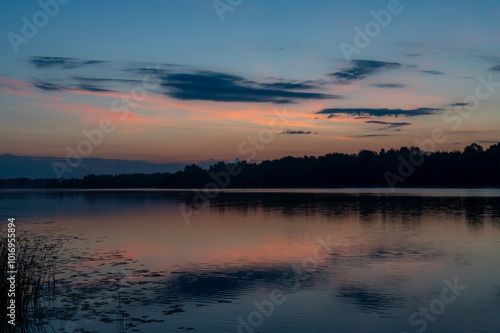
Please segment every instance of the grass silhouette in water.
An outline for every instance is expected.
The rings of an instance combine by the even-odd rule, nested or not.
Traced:
[[[1,289],[0,301],[1,331],[22,333],[29,332],[45,332],[44,326],[48,323],[44,320],[43,309],[49,297],[53,296],[55,289],[55,264],[58,245],[46,244],[39,240],[24,238],[16,238],[15,265],[15,297],[9,297],[10,281],[6,279],[9,277],[8,257],[9,251],[7,238],[0,238],[0,291]],[[8,308],[12,298],[15,300],[15,326],[8,323]]]

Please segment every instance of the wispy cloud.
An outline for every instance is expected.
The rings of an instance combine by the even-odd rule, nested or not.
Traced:
[[[367,134],[369,135],[365,135],[351,136],[354,138],[361,138],[378,137],[386,137],[391,135],[383,134]]]
[[[282,83],[275,83],[274,89],[269,83],[265,84],[246,79],[240,76],[232,75],[218,72],[206,71],[197,71],[193,73],[173,73],[165,72],[161,73],[161,86],[165,89],[163,93],[171,97],[182,100],[200,100],[222,102],[257,102],[280,103],[295,103],[300,100],[335,99],[341,98],[342,96],[319,93],[297,92],[292,89],[310,89],[302,84],[288,86]]]
[[[252,50],[262,52],[277,51],[283,51],[297,46],[297,44],[292,44],[288,45],[280,46],[276,47],[264,48],[258,48]]]
[[[56,67],[62,69],[69,69],[81,67],[83,66],[103,63],[106,61],[92,60],[84,60],[72,58],[60,57],[33,57],[29,60],[34,66],[41,69],[46,68],[51,68]]]
[[[89,84],[95,84],[107,82],[114,83],[114,82],[123,83],[137,84],[142,82],[142,80],[134,79],[128,79],[108,78],[101,78],[89,77],[73,76],[72,78],[76,81]]]
[[[114,92],[108,89],[102,88],[92,84],[85,83],[81,83],[74,85],[64,85],[36,79],[32,82],[35,87],[45,91],[70,91],[77,90],[81,91],[98,92]]]
[[[45,81],[40,81],[42,80],[35,79],[32,83],[38,88],[42,90],[49,91],[59,91],[69,89],[69,88],[62,85],[57,84]]]
[[[453,107],[463,106],[467,106],[470,104],[468,103],[459,102],[457,103],[452,103],[448,104],[448,106]]]
[[[349,83],[353,81],[360,80],[384,70],[389,70],[401,67],[401,63],[390,62],[386,62],[370,60],[353,60],[354,65],[337,72],[331,73],[328,75],[333,77],[340,83]]]
[[[444,75],[445,73],[440,71],[430,70],[424,70],[420,72],[433,75]]]
[[[308,135],[313,134],[311,135],[319,134],[316,132],[307,131],[297,130],[299,131],[293,130],[287,130],[285,131],[284,131],[280,134],[297,135]]]
[[[391,89],[398,88],[403,88],[407,86],[404,84],[386,83],[377,83],[375,84],[371,84],[370,86],[378,88],[387,88]]]
[[[367,116],[378,117],[389,116],[400,117],[398,116],[407,117],[412,117],[426,115],[431,115],[443,110],[439,108],[420,108],[404,110],[402,109],[392,109],[382,108],[378,109],[368,108],[329,108],[317,112],[317,114],[329,114],[329,118],[333,118],[341,115],[354,116]]]
[[[299,82],[290,81],[286,82],[282,82],[266,83],[261,84],[262,87],[270,89],[274,89],[293,90],[305,90],[318,88],[318,86],[310,83],[308,82]]]
[[[94,85],[88,84],[80,84],[77,86],[79,90],[85,90],[95,92],[112,92],[112,90],[101,88],[98,87]]]
[[[366,121],[365,123],[369,124],[373,124],[377,125],[386,126],[386,128],[394,128],[406,126],[411,125],[411,123],[405,122],[395,122],[377,121]]]

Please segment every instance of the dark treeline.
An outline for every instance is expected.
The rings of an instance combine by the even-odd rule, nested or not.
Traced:
[[[285,157],[278,160],[266,161],[259,164],[243,162],[228,164],[222,162],[212,165],[207,171],[195,165],[189,165],[184,170],[170,175],[161,184],[162,188],[281,188],[360,186],[393,186],[397,187],[414,186],[466,187],[479,186],[500,186],[500,144],[496,144],[485,150],[481,146],[474,143],[466,147],[463,152],[457,151],[424,153],[415,147],[385,150],[378,152],[363,150],[356,154],[333,153],[318,157],[306,156],[300,158],[294,157]],[[235,170],[231,176],[229,170]]]
[[[385,150],[378,152],[363,150],[356,154],[331,153],[323,156],[285,157],[280,159],[258,163],[249,163],[245,161],[232,163],[218,162],[206,170],[196,165],[187,165],[183,171],[173,173],[105,175],[100,176],[89,175],[81,179],[37,179],[33,180],[25,178],[0,180],[0,188],[81,188],[86,189],[97,188],[187,188],[275,188],[330,187],[390,186],[401,187],[423,186],[432,187],[500,187],[500,144],[493,145],[486,150],[481,146],[474,143],[468,146],[462,151],[453,151],[423,152],[415,147]]]
[[[154,174],[131,174],[109,175],[90,175],[86,176],[82,179],[73,178],[69,179],[30,179],[26,178],[8,179],[0,179],[0,189],[28,188],[33,189],[56,188],[70,188],[93,189],[116,188],[158,188],[161,183],[166,179],[169,173],[156,173]]]

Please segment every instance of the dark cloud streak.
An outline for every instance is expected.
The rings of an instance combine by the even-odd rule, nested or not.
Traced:
[[[353,60],[354,65],[352,67],[346,68],[340,71],[328,74],[336,79],[338,83],[350,83],[353,81],[360,80],[377,73],[383,70],[389,70],[401,67],[401,63],[386,62],[370,60]]]
[[[95,86],[95,85],[83,83],[75,85],[62,85],[45,81],[40,80],[36,79],[32,82],[36,88],[46,91],[66,91],[83,90],[91,92],[113,92],[113,90],[106,89]]]
[[[249,80],[247,80],[242,77],[218,72],[204,71],[199,71],[192,73],[164,73],[160,75],[161,84],[165,89],[164,94],[177,99],[184,100],[201,100],[223,102],[258,102],[281,103],[295,103],[299,100],[324,99],[338,99],[342,96],[317,93],[311,93],[291,91],[291,89],[310,89],[303,84],[288,84],[287,90],[287,84],[281,83],[275,83],[273,88],[273,84],[264,84]],[[279,87],[283,89],[276,89]]]
[[[424,73],[434,75],[444,75],[445,73],[439,71],[431,70],[425,70],[421,72]]]
[[[333,118],[339,115],[358,116],[371,116],[375,117],[392,116],[397,117],[401,116],[406,117],[410,117],[426,115],[431,115],[443,110],[438,108],[421,108],[405,110],[401,109],[391,109],[383,108],[379,109],[365,108],[329,108],[317,112],[317,114],[329,114],[329,118]]]
[[[376,137],[386,137],[390,135],[384,134],[367,134],[369,135],[364,135],[352,136],[352,138],[359,138]]]
[[[371,124],[379,125],[383,126],[387,126],[387,128],[394,128],[406,126],[411,125],[411,123],[405,122],[394,122],[376,121],[367,121],[364,123]]]
[[[61,85],[43,81],[35,79],[32,83],[38,88],[42,90],[49,91],[58,91],[65,90],[68,88],[66,87]]]
[[[285,131],[284,131],[280,134],[295,135],[314,135],[318,133],[316,132],[307,131],[297,130],[299,131],[291,130],[287,130]]]
[[[401,84],[387,83],[379,83],[377,84],[371,84],[372,87],[381,88],[397,89],[398,88],[405,88],[406,86],[405,84]]]
[[[29,60],[36,68],[42,69],[54,67],[58,67],[62,69],[69,69],[81,67],[89,65],[104,63],[106,61],[90,60],[84,60],[72,58],[60,57],[33,57]]]

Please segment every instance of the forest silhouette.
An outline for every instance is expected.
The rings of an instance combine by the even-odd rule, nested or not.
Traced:
[[[172,173],[105,175],[89,175],[81,179],[30,179],[24,178],[0,180],[0,188],[144,188],[184,189],[223,188],[303,188],[360,187],[500,187],[500,143],[490,146],[487,150],[474,142],[462,151],[451,151],[423,152],[417,147],[383,150],[379,152],[363,150],[356,154],[333,153],[322,156],[287,157],[255,163],[244,161],[237,161],[232,163],[218,162],[205,169],[194,164],[186,166],[183,171]]]

